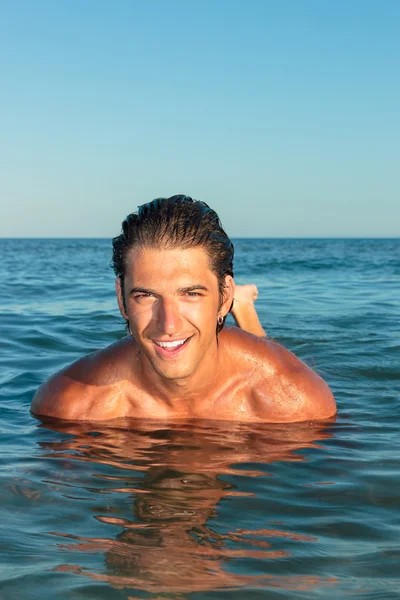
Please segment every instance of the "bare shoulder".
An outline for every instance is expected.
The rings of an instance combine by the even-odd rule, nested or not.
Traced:
[[[35,415],[49,416],[63,419],[72,420],[114,418],[116,410],[116,406],[121,395],[122,383],[127,375],[128,355],[132,357],[133,347],[131,338],[124,339],[104,349],[92,353],[80,359],[53,375],[40,386],[33,399],[31,406],[31,412]]]
[[[260,418],[273,422],[292,422],[325,419],[336,415],[336,403],[327,383],[314,371],[291,352],[279,344],[266,338],[260,338],[236,328],[227,330],[224,342],[228,350],[234,351],[236,358],[245,367],[251,390],[252,411]]]

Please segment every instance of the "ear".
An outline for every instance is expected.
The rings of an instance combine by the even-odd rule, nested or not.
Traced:
[[[235,284],[233,278],[229,275],[225,276],[224,295],[224,299],[220,309],[221,316],[225,316],[229,312],[234,298],[235,288]]]
[[[117,278],[115,282],[115,286],[117,297],[119,309],[121,314],[124,319],[129,320],[128,316],[125,310],[122,291],[120,278]]]

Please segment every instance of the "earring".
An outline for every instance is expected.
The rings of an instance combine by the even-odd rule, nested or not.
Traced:
[[[220,327],[223,324],[224,318],[222,315],[219,315],[217,321],[217,323]]]

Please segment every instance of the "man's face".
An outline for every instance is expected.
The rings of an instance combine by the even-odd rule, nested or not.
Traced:
[[[160,376],[168,380],[188,378],[195,373],[200,365],[206,369],[209,361],[211,368],[217,347],[216,330],[218,315],[225,316],[229,309],[233,298],[234,285],[231,277],[226,277],[226,295],[221,306],[217,278],[211,269],[206,251],[201,247],[167,250],[137,247],[131,250],[127,257],[126,272],[124,280],[125,308],[123,304],[119,280],[117,280],[117,291],[120,310],[125,319],[129,319],[131,331],[142,352],[147,367],[149,362],[153,370]]]

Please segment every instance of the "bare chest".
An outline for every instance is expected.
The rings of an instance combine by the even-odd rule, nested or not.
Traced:
[[[206,393],[200,394],[194,394],[188,397],[183,396],[169,400],[158,398],[134,386],[125,390],[123,404],[121,408],[124,414],[119,416],[135,418],[170,419],[204,419],[250,421],[261,421],[266,418],[255,405],[252,392],[253,388],[252,383],[243,379],[237,379],[233,378],[219,386],[215,386]]]

